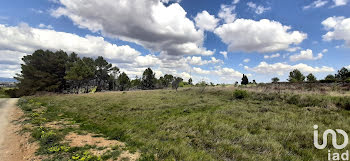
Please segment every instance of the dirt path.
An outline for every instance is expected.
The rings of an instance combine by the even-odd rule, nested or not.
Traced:
[[[23,114],[21,110],[16,106],[18,99],[0,99],[0,161],[21,161],[36,160],[34,153],[36,151],[37,145],[28,143],[29,134],[20,134],[21,126],[17,124],[18,120],[22,119]]]

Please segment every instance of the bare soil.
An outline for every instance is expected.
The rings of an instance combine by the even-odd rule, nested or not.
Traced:
[[[7,99],[0,101],[5,101],[1,105],[0,109],[1,115],[0,122],[2,122],[0,128],[0,142],[0,161],[26,161],[31,160],[29,161],[43,160],[39,156],[35,156],[35,152],[39,146],[36,142],[31,143],[29,142],[30,134],[28,133],[20,133],[21,128],[22,128],[20,123],[23,118],[23,112],[16,105],[18,99]]]

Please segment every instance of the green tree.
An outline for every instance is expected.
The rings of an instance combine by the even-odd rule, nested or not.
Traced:
[[[173,82],[172,83],[172,88],[177,90],[180,85],[180,83],[184,80],[180,77],[175,77]]]
[[[350,71],[346,68],[344,67],[339,70],[338,71],[338,72],[335,76],[335,78],[341,81],[343,81],[347,79],[348,78],[350,78]]]
[[[102,91],[100,90],[105,89],[108,82],[110,76],[109,73],[111,71],[112,67],[112,65],[107,62],[102,56],[100,56],[95,60],[96,70],[96,75],[97,91]]]
[[[126,89],[130,88],[131,84],[130,80],[126,73],[124,73],[124,72],[120,74],[117,80],[117,85],[119,90],[121,91],[128,90]]]
[[[310,74],[306,76],[307,80],[307,82],[316,82],[317,80],[315,76],[311,73]]]
[[[147,68],[143,73],[142,80],[141,85],[142,83],[142,89],[154,89],[156,84],[157,80],[155,77],[155,73],[153,72],[151,68]]]
[[[116,79],[117,75],[121,72],[120,71],[118,67],[112,67],[110,71],[110,77],[109,84],[110,90],[116,90],[116,82],[117,84]]]
[[[247,76],[243,74],[243,75],[241,83],[242,85],[246,85],[250,82],[249,81]]]
[[[66,83],[64,78],[66,70],[66,63],[68,59],[68,54],[62,51],[52,52],[48,50],[44,51],[45,50],[37,50],[31,55],[24,56],[22,59],[24,63],[20,66],[22,70],[20,75],[19,73],[15,78],[19,81],[18,85],[19,89],[18,91],[18,95],[29,95],[33,94],[38,91],[61,92],[63,91]]]
[[[139,79],[136,75],[136,78],[135,79],[131,81],[131,87],[139,89],[141,88],[141,79]]]
[[[71,83],[74,88],[77,88],[76,92],[78,93],[82,86],[85,86],[85,91],[87,94],[88,90],[88,84],[90,80],[94,79],[95,71],[94,61],[93,59],[84,57],[83,59],[79,59],[74,63],[72,65],[67,71],[67,73],[65,77],[64,77],[68,82],[72,82]]]
[[[189,78],[188,83],[189,85],[193,85],[192,82],[193,84],[192,78]]]
[[[305,76],[297,69],[294,70],[290,72],[288,81],[291,82],[303,82],[305,80]]]
[[[173,82],[174,78],[174,76],[169,74],[165,74],[164,77],[164,86],[166,87],[170,87],[168,86],[172,83],[170,82]]]
[[[279,82],[280,79],[277,77],[275,77],[271,79],[272,81],[272,83],[276,83]]]
[[[329,75],[326,76],[324,80],[326,80],[323,82],[330,83],[336,82],[336,80],[337,80],[334,75],[329,74]]]

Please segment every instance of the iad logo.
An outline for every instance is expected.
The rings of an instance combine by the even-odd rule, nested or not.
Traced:
[[[335,131],[331,129],[326,129],[328,130],[324,131],[322,138],[323,138],[321,146],[318,141],[318,125],[314,125],[314,146],[318,149],[324,149],[327,145],[327,138],[330,133],[332,140],[332,144],[335,149],[342,149],[346,147],[348,143],[348,136],[346,132],[344,130],[338,129]],[[331,150],[328,150],[328,160],[349,160],[349,153],[348,149],[345,153],[339,154],[341,153],[331,153]],[[344,140],[344,142],[340,145],[337,144],[337,133],[341,134],[343,136]]]
[[[318,149],[324,149],[327,145],[327,137],[330,133],[331,134],[333,147],[337,149],[342,149],[346,147],[348,143],[348,136],[346,132],[340,129],[336,129],[336,131],[344,137],[344,143],[340,145],[337,144],[336,132],[335,131],[331,129],[327,129],[323,134],[323,141],[321,145],[318,142],[318,125],[314,125],[314,146]]]

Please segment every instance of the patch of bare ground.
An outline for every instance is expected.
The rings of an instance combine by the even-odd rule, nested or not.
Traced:
[[[79,128],[79,125],[75,124],[72,124],[70,121],[66,120],[62,120],[58,121],[55,121],[49,122],[45,124],[44,123],[44,127],[55,129],[62,129],[67,127],[74,128]]]
[[[70,134],[66,135],[64,140],[69,142],[69,146],[74,147],[82,147],[86,145],[95,146],[97,147],[95,149],[91,149],[90,151],[93,155],[100,156],[101,156],[107,152],[112,150],[113,147],[117,146],[121,148],[125,148],[125,143],[115,140],[108,140],[102,137],[97,137],[90,133],[89,133],[85,135],[81,135],[74,133],[68,133]],[[132,153],[127,150],[124,151],[123,150],[117,160],[119,161],[124,160],[135,161],[140,158],[141,154],[138,152]]]
[[[29,142],[30,137],[31,139],[30,133],[22,133],[20,132],[22,128],[20,122],[23,121],[23,113],[18,107],[14,107],[10,109],[9,114],[10,112],[9,119],[8,117],[10,123],[9,123],[4,132],[6,137],[5,138],[3,142],[0,146],[0,155],[1,161],[33,161],[42,160],[43,158],[39,156],[35,156],[35,153],[39,146],[36,142]]]

